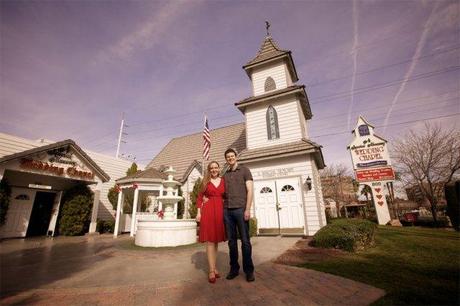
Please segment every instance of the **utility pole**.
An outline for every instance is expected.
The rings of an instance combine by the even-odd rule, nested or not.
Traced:
[[[125,127],[124,122],[124,111],[122,114],[122,118],[120,127],[118,141],[117,145],[116,158],[119,158],[119,154],[120,150],[121,142],[125,142],[123,141],[122,140],[122,136],[127,134],[123,133],[123,128]]]

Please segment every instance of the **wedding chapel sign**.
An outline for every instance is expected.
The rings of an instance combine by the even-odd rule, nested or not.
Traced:
[[[360,115],[356,126],[352,133],[354,138],[347,148],[350,152],[356,180],[361,184],[367,185],[371,187],[377,215],[378,223],[382,225],[387,224],[391,219],[385,195],[384,188],[385,183],[395,179],[395,175],[389,157],[387,144],[386,140],[374,134],[374,127],[370,124]]]

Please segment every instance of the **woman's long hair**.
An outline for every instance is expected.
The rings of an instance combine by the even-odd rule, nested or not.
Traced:
[[[207,170],[206,170],[202,181],[201,184],[200,188],[200,192],[204,192],[205,191],[207,186],[210,181],[211,177],[210,170],[211,165],[215,163],[219,167],[220,167],[219,163],[216,161],[211,161],[207,166]]]

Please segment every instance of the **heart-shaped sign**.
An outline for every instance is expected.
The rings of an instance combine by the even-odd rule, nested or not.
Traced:
[[[383,206],[384,202],[382,201],[378,201],[377,203],[381,206]]]
[[[383,196],[379,194],[380,195],[376,195],[377,198],[380,199],[383,197]]]
[[[375,190],[378,194],[379,192],[380,194],[381,188],[375,188]]]

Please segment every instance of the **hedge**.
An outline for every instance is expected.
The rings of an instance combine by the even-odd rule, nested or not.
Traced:
[[[66,191],[63,197],[63,205],[60,210],[59,223],[59,234],[70,236],[84,235],[88,231],[89,227],[93,202],[93,193],[86,185],[78,185]]]
[[[324,248],[331,248],[342,249],[346,251],[353,252],[364,249],[364,248],[373,244],[374,242],[374,236],[377,225],[367,220],[357,219],[339,219],[332,222],[332,223],[322,228],[314,235],[313,240],[314,246]]]
[[[108,233],[113,233],[114,231],[115,224],[115,220],[103,220],[99,219],[98,221],[97,219],[97,232],[101,233],[99,234]]]

